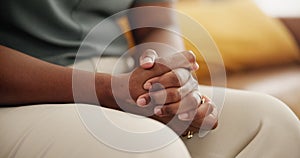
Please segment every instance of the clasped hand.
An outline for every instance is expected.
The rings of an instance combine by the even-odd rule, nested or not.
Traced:
[[[204,96],[199,92],[198,83],[192,72],[200,68],[196,62],[195,56],[191,51],[186,51],[172,55],[167,57],[159,58],[154,50],[146,50],[140,58],[140,66],[128,74],[114,76],[112,84],[115,88],[115,97],[119,105],[125,111],[145,116],[148,116],[166,124],[178,134],[184,134],[188,131],[198,132],[200,128],[206,130],[217,127],[217,117],[218,113],[216,108],[208,97]]]

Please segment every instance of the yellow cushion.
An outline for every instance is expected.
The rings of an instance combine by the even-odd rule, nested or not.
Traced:
[[[252,1],[248,0],[244,0],[205,2],[198,0],[190,0],[188,1],[180,1],[176,6],[178,10],[193,18],[206,28],[216,43],[223,57],[225,67],[227,72],[234,72],[246,69],[258,68],[259,67],[287,63],[299,60],[299,49],[294,39],[288,31],[280,21],[269,17],[262,13]],[[205,63],[198,50],[193,45],[193,44],[185,40],[186,47],[196,53],[198,62],[201,68],[196,74],[201,77],[209,75]],[[193,26],[184,26],[184,23],[180,23],[182,28],[191,28],[189,29],[182,29],[183,36],[188,31],[193,31]],[[197,32],[193,33],[197,36]]]

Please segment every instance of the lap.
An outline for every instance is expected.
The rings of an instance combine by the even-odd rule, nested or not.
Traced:
[[[292,111],[283,103],[277,99],[268,95],[259,93],[228,89],[226,89],[224,101],[224,106],[219,119],[219,126],[205,137],[201,138],[195,137],[195,139],[185,140],[185,143],[190,151],[192,157],[200,157],[200,155],[204,157],[283,157],[288,154],[292,157],[299,157],[300,153],[298,149],[300,145],[300,122]],[[203,94],[213,94],[213,89],[210,87],[201,87]]]
[[[205,138],[199,138],[195,135],[192,139],[186,140],[178,139],[167,146],[158,150],[142,153],[134,153],[117,150],[104,144],[93,136],[85,127],[73,104],[61,105],[39,105],[0,109],[0,157],[6,157],[10,156],[23,157],[43,156],[48,157],[119,157],[189,157],[189,153],[194,157],[232,157],[236,156],[245,157],[258,157],[263,155],[267,157],[281,157],[288,154],[292,157],[300,155],[298,151],[300,130],[299,123],[294,114],[281,102],[269,96],[256,93],[225,89],[224,107],[220,116],[218,128],[211,132]],[[158,129],[164,125],[150,119],[141,119],[130,116],[122,112],[101,108],[106,112],[111,114],[118,126],[131,130]],[[201,86],[202,94],[212,95],[212,88]],[[88,108],[92,105],[80,105],[80,107]],[[114,137],[112,134],[107,137]]]
[[[66,157],[138,157],[153,157],[151,156],[176,157],[181,158],[190,156],[184,144],[179,140],[177,140],[166,147],[161,149],[149,152],[141,153],[128,152],[115,149],[101,142],[85,127],[84,123],[78,114],[77,107],[94,110],[96,106],[82,104],[78,105],[70,104],[66,104],[62,105],[39,105],[10,108],[4,108],[0,109],[0,124],[1,128],[0,133],[0,157]],[[127,126],[129,130],[133,130],[135,122],[131,121],[135,119],[122,112],[96,107],[112,117],[117,116],[122,119],[115,119],[114,121],[119,123],[121,127],[125,120],[130,120],[130,123],[127,122]],[[153,120],[147,119],[143,125],[155,128],[162,126],[163,125]],[[107,135],[107,137],[114,137],[114,135]],[[121,144],[123,140],[119,140]],[[95,120],[95,122],[102,120]]]

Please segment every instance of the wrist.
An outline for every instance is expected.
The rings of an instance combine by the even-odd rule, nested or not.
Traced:
[[[114,109],[120,110],[120,108],[116,102],[115,98],[113,94],[111,83],[112,83],[112,76],[109,74],[101,73],[97,73],[95,76],[95,86],[96,94],[98,98],[98,100],[101,106],[109,108]]]

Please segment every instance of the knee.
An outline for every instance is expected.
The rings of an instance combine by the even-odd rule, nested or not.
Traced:
[[[277,98],[273,96],[266,94],[262,93],[250,92],[252,93],[251,100],[253,100],[252,106],[259,110],[263,111],[263,112],[266,116],[273,117],[277,117],[275,118],[282,117],[287,117],[289,116],[297,118],[296,117],[295,115],[288,106],[283,102]]]
[[[239,115],[243,115],[255,118],[260,120],[263,119],[269,119],[273,122],[288,122],[299,123],[297,118],[295,114],[291,111],[287,105],[278,99],[270,95],[256,92],[252,92],[236,90],[230,90],[230,92],[226,94],[225,102],[226,106],[230,105],[229,106],[230,111],[236,111]]]

